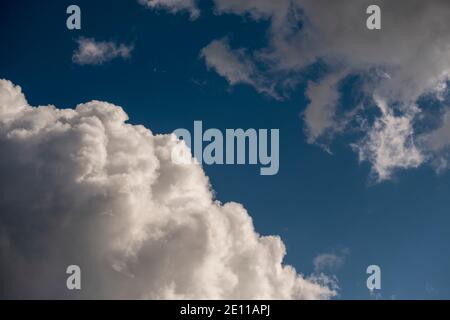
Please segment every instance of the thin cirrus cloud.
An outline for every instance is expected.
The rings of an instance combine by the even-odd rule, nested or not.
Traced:
[[[127,59],[130,58],[133,47],[132,45],[118,44],[114,42],[110,41],[98,41],[92,38],[87,38],[81,37],[76,40],[78,45],[77,49],[73,52],[72,59],[73,62],[80,65],[99,65],[117,58]]]
[[[446,89],[450,74],[450,21],[450,2],[446,0],[424,1],[420,0],[376,1],[382,11],[382,30],[370,31],[366,28],[366,8],[374,2],[369,0],[320,1],[298,0],[213,0],[216,15],[231,14],[248,17],[256,21],[266,20],[270,23],[267,30],[268,40],[265,47],[251,51],[241,47],[236,49],[222,38],[213,41],[202,50],[202,55],[208,67],[227,79],[230,85],[245,84],[254,87],[258,92],[274,96],[285,85],[292,85],[305,68],[319,62],[325,64],[329,72],[314,83],[309,83],[306,94],[310,101],[302,115],[307,139],[309,143],[322,145],[324,137],[327,143],[341,134],[358,131],[363,135],[350,143],[359,156],[360,161],[369,161],[376,181],[389,180],[398,169],[415,168],[425,163],[430,163],[442,170],[447,168],[448,151],[428,145],[437,141],[429,133],[415,132],[415,123],[421,119],[422,110],[416,106],[420,98],[428,94],[439,98]],[[362,79],[361,93],[367,98],[364,103],[350,110],[340,110],[339,102],[341,97],[339,86],[350,75],[359,75]],[[434,128],[438,134],[445,131],[446,123],[443,118],[444,129]],[[443,102],[440,112],[442,116],[446,114],[446,106]],[[371,119],[369,115],[375,111],[378,115],[378,119]],[[384,113],[379,107],[381,100],[386,108]],[[229,64],[231,56],[240,63]],[[358,123],[353,123],[349,118],[360,119]],[[385,137],[391,140],[387,143],[383,143]],[[264,88],[275,88],[270,92]]]
[[[252,219],[241,204],[231,202],[223,204],[214,199],[209,180],[199,165],[182,165],[171,162],[171,151],[179,144],[174,135],[155,135],[144,126],[127,124],[128,117],[122,108],[106,102],[96,101],[80,104],[74,109],[60,109],[53,106],[30,107],[20,87],[6,80],[0,81],[0,167],[0,298],[143,298],[166,299],[172,298],[207,299],[327,299],[337,294],[336,284],[332,278],[300,275],[292,266],[282,264],[286,248],[278,236],[261,236],[254,229]],[[75,292],[66,289],[66,267],[75,264],[82,269],[82,290]]]

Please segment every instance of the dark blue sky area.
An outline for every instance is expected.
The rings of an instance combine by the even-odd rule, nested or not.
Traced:
[[[450,217],[450,174],[436,175],[431,168],[425,167],[396,174],[393,181],[376,184],[370,182],[370,167],[360,163],[344,137],[332,145],[333,156],[316,146],[307,144],[299,114],[305,109],[307,101],[304,95],[305,80],[301,82],[289,99],[279,101],[263,96],[246,86],[230,87],[224,79],[208,70],[199,56],[200,50],[213,40],[227,36],[234,45],[259,47],[265,45],[267,24],[231,15],[215,16],[206,3],[201,18],[191,22],[186,14],[173,15],[146,9],[135,1],[2,1],[0,5],[0,76],[21,86],[31,106],[53,104],[61,108],[73,108],[77,104],[95,99],[107,101],[122,106],[129,116],[131,123],[142,124],[156,133],[168,133],[178,128],[193,129],[193,120],[202,120],[204,128],[280,128],[280,170],[277,176],[260,176],[258,166],[206,166],[205,170],[220,201],[238,201],[247,208],[254,221],[256,230],[262,234],[276,234],[281,236],[288,249],[286,262],[295,266],[300,273],[308,274],[313,271],[312,259],[320,253],[349,251],[344,264],[336,273],[341,289],[339,298],[370,298],[366,285],[366,266],[377,263],[382,269],[382,298],[450,298],[450,256],[448,252]],[[71,56],[77,46],[76,39],[81,36],[92,37],[99,41],[113,41],[135,45],[129,60],[117,59],[99,66],[82,66],[72,63]],[[82,12],[82,31],[71,31],[66,28],[66,7],[71,4],[80,5]]]

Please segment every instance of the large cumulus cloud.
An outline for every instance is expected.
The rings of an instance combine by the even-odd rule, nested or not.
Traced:
[[[251,217],[239,203],[221,203],[214,199],[208,179],[199,165],[175,165],[171,160],[171,150],[180,143],[173,135],[155,135],[143,126],[127,124],[127,114],[119,107],[105,102],[93,101],[79,105],[74,109],[59,109],[53,106],[30,107],[19,87],[6,80],[0,81],[0,298],[243,298],[314,299],[329,298],[336,293],[332,288],[318,282],[317,277],[307,278],[297,273],[295,269],[282,263],[285,247],[278,236],[261,236],[255,232]],[[66,289],[66,267],[73,264],[80,265],[82,272],[82,291],[70,291]]]

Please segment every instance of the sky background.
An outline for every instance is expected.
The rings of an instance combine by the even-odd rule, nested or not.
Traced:
[[[315,144],[308,144],[300,115],[309,103],[304,93],[308,80],[315,79],[322,69],[318,64],[301,73],[295,90],[286,99],[278,100],[259,93],[249,86],[241,85],[232,86],[215,72],[208,69],[199,55],[201,50],[213,40],[227,36],[235,47],[260,48],[267,40],[267,21],[254,21],[250,18],[229,14],[215,15],[208,0],[201,3],[202,15],[193,22],[186,13],[175,14],[147,9],[133,1],[81,1],[2,1],[0,5],[0,77],[21,86],[31,106],[53,104],[61,108],[74,108],[77,104],[95,99],[110,102],[123,107],[133,124],[142,124],[154,133],[169,133],[178,128],[192,129],[194,120],[203,120],[203,128],[280,128],[280,170],[276,176],[259,176],[259,166],[239,165],[203,166],[217,197],[222,202],[235,201],[244,205],[253,219],[257,232],[266,235],[279,234],[287,247],[286,263],[294,266],[299,273],[310,274],[314,271],[313,259],[320,254],[329,253],[344,257],[343,265],[328,272],[337,276],[340,289],[337,299],[373,299],[366,286],[366,267],[372,264],[380,265],[382,273],[382,288],[379,293],[383,299],[450,299],[450,255],[448,251],[450,218],[450,174],[445,172],[438,174],[429,166],[397,172],[390,180],[377,183],[372,180],[370,163],[359,163],[357,155],[350,147],[350,138],[344,135],[330,144],[331,155]],[[115,59],[100,65],[76,65],[72,60],[79,36],[134,45],[129,59]],[[72,31],[65,28],[67,6],[75,3],[81,7],[83,29]],[[351,82],[341,87],[341,94],[350,100],[355,99]]]

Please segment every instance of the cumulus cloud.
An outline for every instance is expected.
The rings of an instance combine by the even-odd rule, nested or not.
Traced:
[[[415,135],[413,128],[416,102],[423,95],[433,93],[438,95],[447,90],[445,83],[450,76],[450,2],[446,0],[423,1],[419,0],[398,1],[380,0],[374,2],[370,0],[319,1],[299,0],[214,0],[216,14],[233,14],[246,16],[252,19],[270,21],[267,31],[268,39],[267,47],[246,53],[256,67],[264,64],[266,68],[258,68],[249,73],[244,83],[254,86],[255,78],[271,80],[272,88],[281,88],[289,76],[296,77],[308,67],[318,62],[326,65],[331,74],[314,83],[309,83],[306,93],[311,102],[303,114],[308,142],[317,143],[320,138],[334,132],[334,128],[343,129],[348,119],[335,117],[339,93],[336,88],[342,70],[347,70],[348,74],[357,74],[363,76],[364,84],[360,90],[369,98],[376,96],[388,103],[393,112],[407,113],[405,118],[390,118],[383,114],[376,122],[369,119],[367,109],[364,105],[356,113],[367,122],[365,145],[362,158],[371,162],[375,171],[387,178],[397,168],[415,167],[421,162],[417,148],[405,146],[405,142]],[[373,31],[366,28],[366,8],[374,3],[381,7],[382,29]],[[385,134],[404,134],[408,131],[408,139],[401,136],[389,142],[389,153],[397,151],[407,154],[387,155],[380,148],[380,139]],[[218,65],[226,61],[221,55],[211,51],[209,58]],[[389,131],[384,123],[388,118],[403,123],[393,126],[399,130]],[[217,72],[225,77],[237,71],[227,69],[227,73]],[[240,65],[228,64],[229,69],[241,69]],[[407,126],[406,132],[397,126]]]
[[[172,13],[185,12],[183,11],[189,12],[191,19],[196,19],[200,16],[200,11],[195,0],[138,0],[139,3],[149,8],[154,9],[161,9],[166,10]]]
[[[0,232],[0,298],[121,298],[258,299],[323,299],[332,297],[337,291],[325,284],[327,280],[301,276],[293,267],[283,264],[285,247],[279,236],[261,236],[255,231],[251,218],[242,205],[232,202],[223,204],[214,199],[209,181],[199,165],[182,165],[171,162],[171,151],[182,143],[173,135],[155,135],[144,126],[127,124],[128,117],[122,108],[106,102],[94,101],[80,104],[74,109],[59,109],[53,106],[31,107],[27,102],[19,87],[6,80],[0,80]],[[82,271],[82,290],[74,292],[66,289],[66,267],[74,264],[80,266]]]
[[[114,59],[119,58],[128,59],[131,55],[133,49],[133,45],[117,44],[114,42],[101,41],[97,41],[92,38],[87,38],[81,37],[77,39],[78,47],[74,52],[72,57],[72,61],[77,64],[84,65],[99,65]]]

